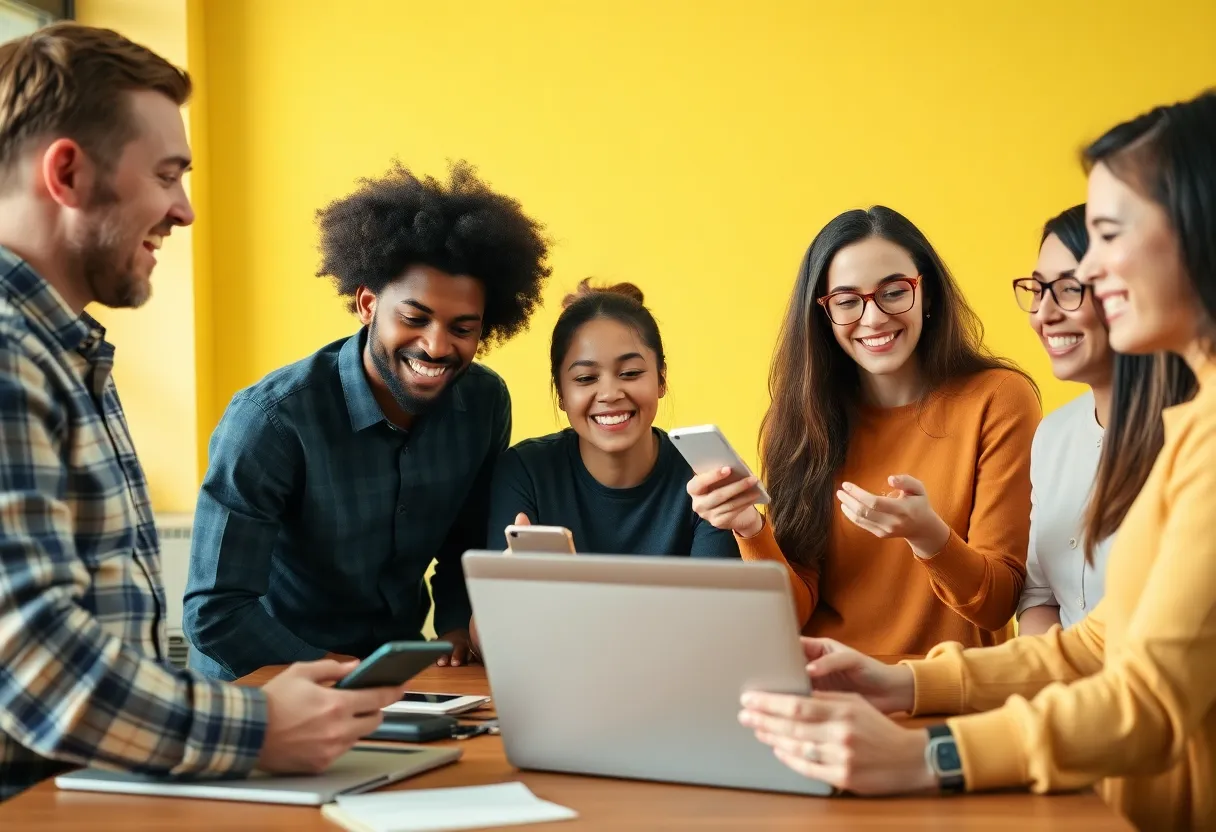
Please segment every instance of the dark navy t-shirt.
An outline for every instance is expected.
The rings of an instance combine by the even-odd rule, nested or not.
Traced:
[[[740,557],[733,533],[716,529],[694,513],[685,487],[694,474],[663,430],[653,429],[660,442],[656,465],[644,482],[629,488],[610,488],[599,483],[586,468],[581,457],[577,432],[569,428],[561,432],[520,442],[499,456],[493,480],[487,542],[490,548],[506,547],[505,528],[522,511],[534,525],[559,525],[571,530],[577,552],[591,554],[680,555],[699,557]]]

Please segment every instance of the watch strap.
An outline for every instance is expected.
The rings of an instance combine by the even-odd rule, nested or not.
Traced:
[[[947,724],[943,723],[927,727],[929,741],[925,750],[926,761],[936,776],[941,791],[947,793],[960,793],[965,791],[965,781],[959,752],[953,733]]]

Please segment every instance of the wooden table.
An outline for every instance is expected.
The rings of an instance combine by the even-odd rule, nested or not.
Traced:
[[[723,830],[841,830],[850,829],[933,830],[946,829],[984,832],[1044,830],[1102,832],[1134,828],[1112,813],[1093,792],[1045,797],[1023,793],[887,799],[821,798],[519,771],[507,764],[500,737],[486,735],[457,743],[465,753],[458,762],[389,788],[434,788],[522,781],[538,796],[578,811],[579,820],[513,829],[547,829],[626,830],[701,828]],[[223,830],[338,830],[315,809],[243,803],[63,792],[47,781],[0,806],[0,828],[6,832],[29,829],[44,832],[219,832]],[[433,668],[416,677],[413,689],[484,695],[489,691],[483,667]],[[250,684],[264,684],[279,668],[266,668],[241,681]]]

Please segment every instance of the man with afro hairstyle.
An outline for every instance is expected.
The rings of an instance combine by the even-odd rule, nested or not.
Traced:
[[[466,163],[454,164],[447,182],[416,176],[397,162],[382,178],[363,180],[356,192],[318,211],[322,261],[318,276],[331,278],[363,326],[356,332],[236,393],[210,441],[210,462],[197,505],[184,623],[196,669],[230,680],[264,666],[326,656],[364,658],[387,640],[418,640],[431,604],[424,577],[433,560],[434,631],[456,647],[448,660],[455,666],[470,660],[468,630],[471,612],[459,558],[468,549],[485,547],[490,475],[511,434],[510,398],[502,378],[472,359],[481,351],[524,330],[550,273],[544,230],[510,198],[491,190]]]

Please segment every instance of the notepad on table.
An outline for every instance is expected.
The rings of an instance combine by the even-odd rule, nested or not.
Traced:
[[[324,806],[322,812],[326,818],[353,832],[440,832],[573,819],[578,814],[570,809],[538,798],[521,782],[485,786],[396,791],[354,796],[339,796],[334,803]]]

